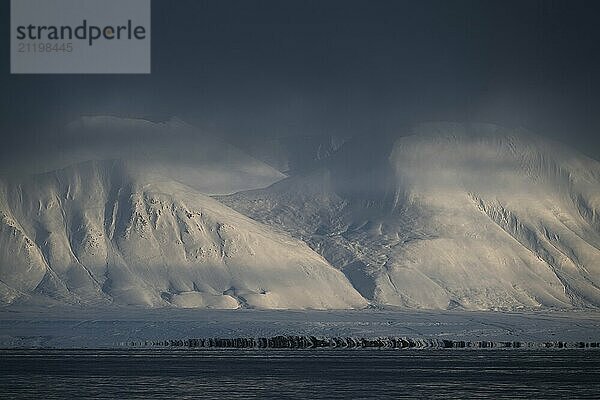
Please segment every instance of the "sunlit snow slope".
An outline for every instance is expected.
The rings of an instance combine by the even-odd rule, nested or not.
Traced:
[[[164,179],[157,181],[120,161],[90,161],[59,170],[23,178],[0,178],[0,303],[51,302],[69,303],[228,308],[248,307],[265,308],[352,308],[365,306],[365,301],[342,274],[302,242],[285,234],[275,233],[269,228],[238,213],[188,186]]]
[[[305,241],[345,274],[362,295],[377,304],[422,308],[509,309],[549,307],[563,308],[598,307],[600,302],[600,166],[598,162],[527,132],[480,124],[431,123],[419,125],[405,136],[375,137],[348,142],[332,156],[309,172],[280,181],[268,188],[244,192],[219,198],[223,202],[253,218],[289,232]]]

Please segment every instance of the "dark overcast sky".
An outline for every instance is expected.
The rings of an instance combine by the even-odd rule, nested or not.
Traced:
[[[525,0],[469,1],[350,1],[156,0],[152,2],[152,74],[147,76],[107,75],[9,75],[9,1],[2,0],[0,29],[3,39],[0,70],[0,98],[2,135],[6,150],[16,143],[52,135],[53,128],[83,114],[112,114],[161,119],[177,116],[232,138],[305,134],[370,134],[374,131],[394,131],[409,122],[434,120],[481,121],[524,127],[571,144],[598,159],[600,154],[600,1],[529,1]]]

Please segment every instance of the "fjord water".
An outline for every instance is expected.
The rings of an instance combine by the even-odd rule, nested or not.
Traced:
[[[600,352],[596,350],[411,350],[396,351],[376,350],[307,350],[303,351],[271,350],[168,351],[136,350],[6,350],[0,352],[0,397],[13,399],[24,398],[56,399],[63,398],[123,398],[142,399],[165,398],[183,399],[214,398],[242,399],[249,398],[424,398],[600,398]]]

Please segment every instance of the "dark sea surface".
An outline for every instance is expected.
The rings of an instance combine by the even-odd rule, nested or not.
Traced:
[[[206,398],[227,399],[272,398],[278,399],[367,398],[483,398],[487,399],[510,398],[583,398],[600,399],[600,350],[455,350],[438,350],[197,350],[0,350],[0,399],[82,399],[91,398],[114,399],[189,399]]]

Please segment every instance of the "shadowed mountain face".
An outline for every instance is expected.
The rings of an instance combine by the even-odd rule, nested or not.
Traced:
[[[0,181],[0,299],[3,303],[56,301],[68,303],[196,307],[223,308],[253,307],[260,308],[308,308],[327,309],[363,307],[366,303],[342,274],[300,241],[279,233],[234,211],[189,187],[173,181],[154,181],[137,168],[132,168],[119,161],[93,161],[20,180],[6,179]]]
[[[284,230],[305,241],[345,274],[362,295],[377,304],[425,308],[507,309],[549,307],[600,307],[600,165],[595,161],[526,132],[510,131],[492,125],[424,124],[414,128],[408,136],[363,138],[351,141],[311,171],[278,182],[268,188],[219,197],[224,203],[253,218]]]

